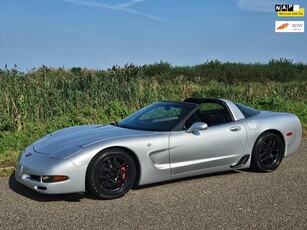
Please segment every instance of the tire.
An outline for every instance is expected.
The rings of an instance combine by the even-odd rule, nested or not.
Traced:
[[[278,168],[284,156],[285,147],[283,142],[280,137],[276,134],[272,132],[265,132],[258,138],[253,148],[252,155],[252,157],[251,168],[257,171],[264,172],[271,172]]]
[[[114,148],[102,152],[93,158],[89,165],[87,170],[86,181],[86,185],[87,191],[96,197],[102,199],[113,199],[121,197],[125,195],[131,188],[134,184],[136,177],[136,167],[134,161],[130,155],[123,150]]]

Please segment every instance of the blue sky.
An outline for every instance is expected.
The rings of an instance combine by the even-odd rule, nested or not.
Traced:
[[[121,66],[127,63],[132,63],[138,65],[149,64],[162,61],[168,62],[174,65],[194,65],[217,59],[226,62],[266,62],[273,58],[287,58],[297,62],[307,63],[307,33],[275,33],[275,20],[291,20],[302,21],[306,18],[279,18],[274,11],[274,4],[285,3],[298,4],[306,10],[307,6],[307,0],[286,1],[268,0],[0,0],[0,69],[7,65],[10,69],[16,64],[20,70],[29,70],[43,65],[70,68],[76,66],[98,69],[104,69],[117,65]]]

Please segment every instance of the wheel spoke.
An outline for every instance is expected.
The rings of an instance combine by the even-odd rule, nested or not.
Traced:
[[[120,162],[119,163],[115,157],[114,161],[114,165],[116,169],[120,169],[122,164]]]
[[[268,159],[268,157],[266,156],[260,160],[262,161],[260,162],[264,162],[263,163],[267,161]]]
[[[268,146],[266,142],[264,140],[261,144],[261,146],[264,150],[268,148]]]
[[[269,139],[269,143],[268,146],[269,148],[272,147],[273,143],[273,140],[271,139]]]
[[[106,167],[109,169],[113,168],[112,167],[112,163],[110,157],[107,161],[108,166]]]
[[[280,149],[277,145],[276,148],[272,149],[272,153],[280,153]]]
[[[276,141],[274,140],[271,147],[273,148],[271,149],[275,149],[276,145]]]

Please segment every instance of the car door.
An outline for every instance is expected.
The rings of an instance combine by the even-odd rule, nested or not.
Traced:
[[[201,174],[201,170],[221,166],[227,166],[237,162],[241,157],[244,151],[246,144],[246,130],[243,124],[239,120],[209,127],[205,130],[199,130],[192,133],[188,133],[184,130],[180,131],[172,131],[170,134],[170,159],[171,173],[172,177],[176,177],[176,175],[184,174],[193,175]]]

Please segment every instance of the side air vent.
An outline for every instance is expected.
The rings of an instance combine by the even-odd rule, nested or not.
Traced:
[[[235,164],[234,165],[230,165],[231,168],[239,168],[245,165],[248,160],[250,156],[251,155],[246,155],[242,156],[240,160]]]

